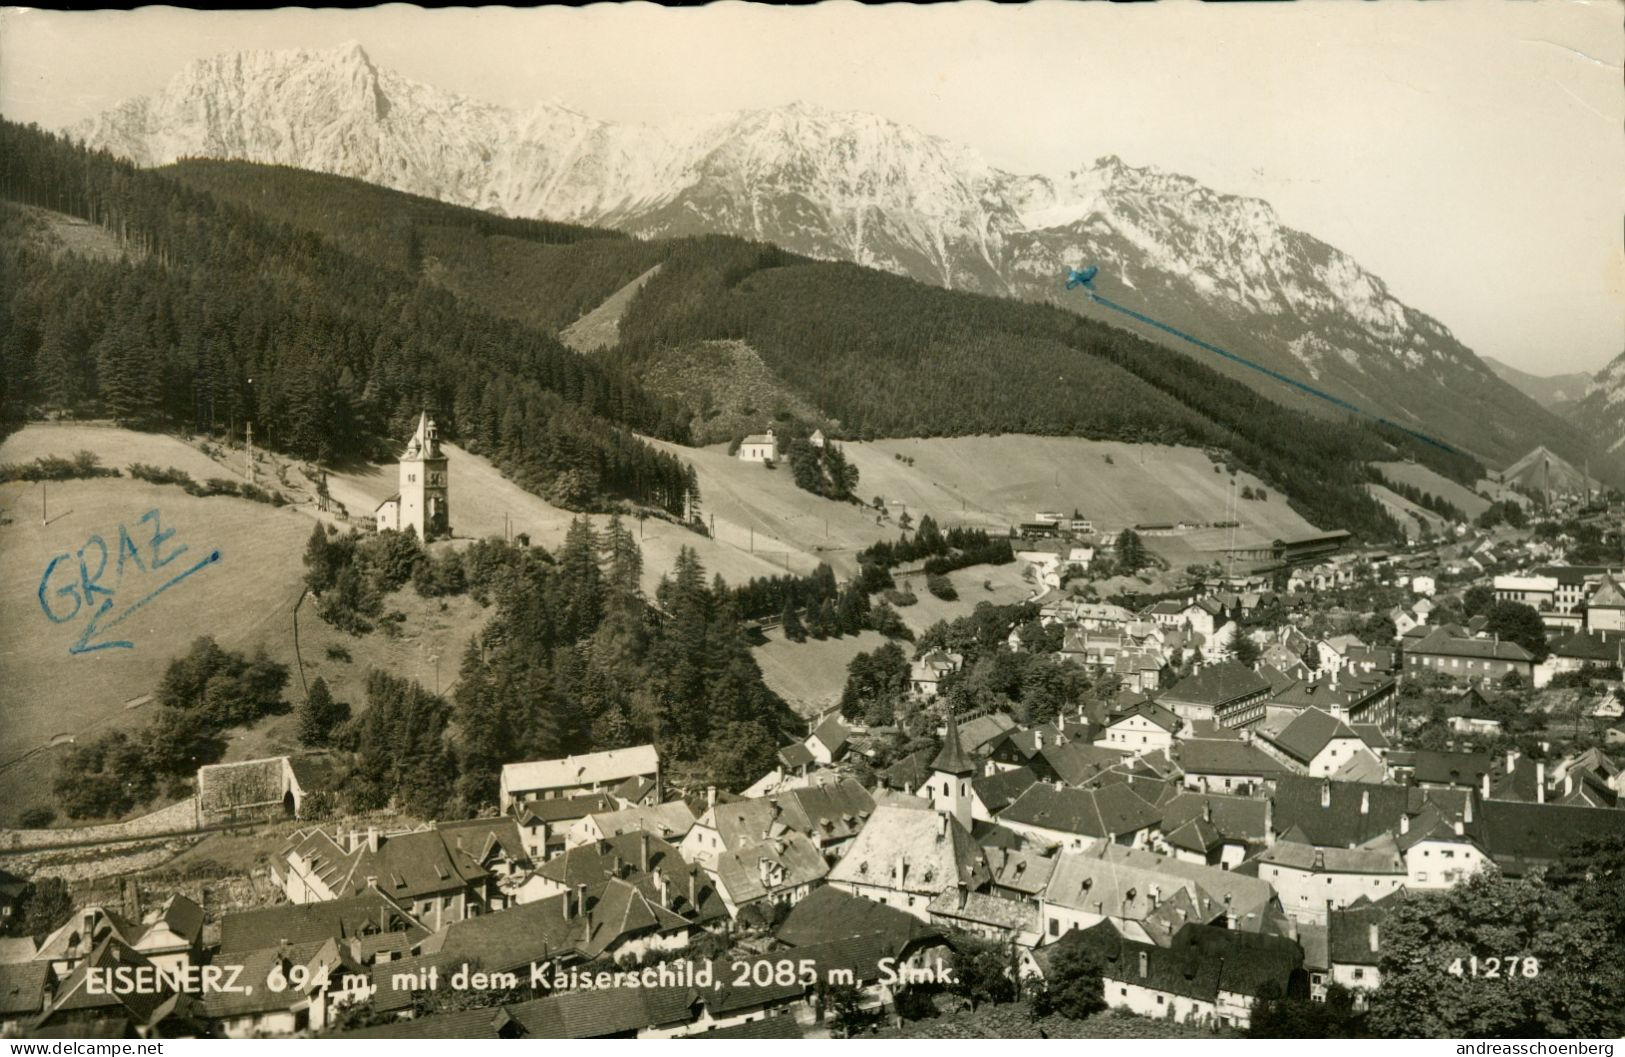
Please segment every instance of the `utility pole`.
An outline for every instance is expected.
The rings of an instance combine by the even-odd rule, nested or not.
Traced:
[[[247,449],[248,471],[251,484],[256,481],[253,445],[253,438],[252,423],[250,420],[247,424],[246,441]]]

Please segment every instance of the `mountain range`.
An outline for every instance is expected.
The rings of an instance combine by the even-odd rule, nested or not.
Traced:
[[[609,227],[645,238],[720,233],[771,243],[813,258],[851,261],[957,290],[1046,301],[1123,326],[1126,319],[1062,291],[1059,280],[1070,263],[1098,262],[1102,294],[1348,402],[1503,466],[1542,442],[1574,459],[1593,453],[1585,437],[1500,378],[1436,320],[1399,302],[1380,279],[1338,249],[1284,224],[1266,202],[1219,193],[1189,178],[1107,156],[1060,175],[1002,171],[970,148],[872,114],[831,112],[801,104],[741,111],[660,127],[602,121],[555,102],[515,109],[464,98],[376,66],[360,45],[320,51],[240,52],[194,62],[157,94],[124,103],[69,130],[77,138],[148,167],[188,157],[239,159],[337,174],[495,213]],[[1328,410],[1301,391],[1133,323],[1126,324],[1290,404]]]

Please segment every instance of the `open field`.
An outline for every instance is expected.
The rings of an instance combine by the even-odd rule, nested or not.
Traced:
[[[1409,485],[1452,504],[1474,519],[1490,507],[1490,501],[1464,486],[1441,475],[1429,468],[1420,464],[1403,462],[1383,462],[1373,464],[1382,475],[1389,480]]]
[[[0,731],[0,763],[57,737],[83,735],[113,720],[153,690],[166,664],[199,636],[211,634],[228,649],[250,649],[288,637],[291,613],[302,586],[301,552],[312,522],[297,512],[225,497],[193,498],[175,487],[112,479],[49,484],[50,522],[42,525],[39,515],[39,484],[8,484],[0,492],[13,523],[0,527],[0,679],[8,702],[6,721]],[[92,610],[81,599],[83,588],[77,555],[84,547],[91,581],[102,559],[93,537],[104,541],[109,557],[99,585],[115,587],[110,614],[84,644],[123,640],[132,646],[70,653],[88,628]],[[137,609],[115,627],[106,626],[129,607],[216,550],[220,557]],[[160,528],[175,534],[160,544],[161,558],[186,550],[161,570],[151,567],[153,525],[139,519],[157,509]],[[119,572],[122,525],[136,552]],[[44,573],[57,556],[66,556],[45,580]],[[291,641],[281,655],[291,661]]]
[[[762,463],[745,462],[728,455],[724,445],[693,449],[659,441],[649,442],[693,464],[698,477],[704,515],[718,542],[748,553],[753,550],[778,567],[777,571],[809,572],[821,562],[828,562],[841,577],[857,572],[856,553],[879,539],[896,537],[902,531],[893,523],[879,523],[877,513],[853,503],[830,500],[797,488],[787,462],[780,461],[771,471]],[[859,445],[844,445],[848,453]]]
[[[1001,533],[1042,509],[1079,510],[1102,532],[1113,533],[1136,524],[1185,521],[1204,524],[1228,519],[1231,481],[1198,449],[1156,445],[1136,445],[1071,438],[1009,435],[995,437],[930,438],[841,443],[842,450],[861,473],[858,495],[867,503],[878,496],[887,503],[887,519],[877,524],[874,509],[826,500],[797,488],[784,464],[774,471],[730,457],[722,445],[699,449],[651,441],[695,465],[707,520],[714,518],[717,541],[766,555],[775,563],[801,573],[826,560],[842,576],[855,572],[857,551],[878,539],[898,537],[898,520],[905,511],[914,521],[928,514],[943,525],[970,524]],[[1315,530],[1272,493],[1267,500],[1235,500],[1235,543],[1256,543]],[[1197,529],[1181,535],[1146,539],[1149,546],[1179,565],[1214,559],[1207,551],[1225,547],[1233,537],[1230,529]],[[1249,474],[1237,474],[1236,489],[1264,486]],[[912,466],[894,457],[900,454],[915,460]]]
[[[458,537],[478,538],[503,536],[506,518],[513,533],[528,533],[533,544],[552,549],[561,544],[574,514],[551,504],[511,482],[487,460],[451,444],[442,444],[448,457],[449,507],[453,530]],[[744,583],[754,576],[780,575],[785,571],[779,555],[751,555],[746,548],[728,546],[658,518],[629,523],[639,534],[644,557],[644,587],[651,595],[661,576],[669,572],[682,545],[695,549],[708,574],[720,574],[730,583]],[[331,494],[346,506],[353,518],[365,520],[380,501],[399,490],[395,466],[329,473],[328,483]],[[803,563],[795,571],[808,572],[814,564]],[[600,526],[608,519],[600,517],[594,519]]]

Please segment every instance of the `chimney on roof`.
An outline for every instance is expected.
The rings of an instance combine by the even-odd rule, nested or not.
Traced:
[[[587,887],[585,883],[578,883],[575,887],[576,897],[575,901],[574,914],[578,916],[584,916],[586,913],[586,891]]]
[[[1407,814],[1402,814],[1399,821],[1399,830],[1401,834],[1408,834],[1410,827],[1410,816]]]
[[[639,843],[640,859],[640,871],[647,873],[650,867],[650,835],[645,831],[640,833]]]
[[[1457,836],[1464,836],[1464,823],[1461,819],[1457,819],[1453,824],[1454,831]]]
[[[1542,804],[1546,803],[1546,769],[1544,761],[1537,761],[1536,766],[1536,789],[1537,803]]]
[[[1471,824],[1473,820],[1473,793],[1469,790],[1465,799],[1463,818],[1464,823]]]
[[[1510,749],[1506,751],[1505,762],[1506,770],[1509,775],[1513,773],[1519,754],[1518,750],[1514,749]]]
[[[1572,771],[1566,772],[1563,781],[1563,794],[1566,798],[1573,793],[1573,776]]]
[[[1313,867],[1315,871],[1323,871],[1325,867],[1324,849],[1316,848],[1314,853],[1313,862]]]
[[[690,869],[687,875],[687,894],[689,905],[697,911],[699,907],[696,878],[696,874],[694,870]]]
[[[1320,803],[1323,809],[1329,808],[1331,799],[1331,789],[1329,779],[1323,779],[1321,788]]]
[[[1035,748],[1041,751],[1044,747],[1044,736],[1042,730],[1035,730]]]
[[[1379,926],[1375,923],[1368,925],[1368,939],[1369,949],[1373,952],[1379,951]]]
[[[716,801],[716,785],[708,785],[706,795],[707,808],[714,808]]]
[[[1361,794],[1360,811],[1361,815],[1368,815],[1370,812],[1370,799],[1368,790],[1363,790]]]
[[[380,839],[380,834],[377,826],[369,826],[366,835],[366,842],[369,852],[374,853],[378,851]]]
[[[1143,950],[1139,952],[1138,963],[1139,976],[1143,979],[1148,975],[1148,953]]]
[[[939,841],[947,839],[949,832],[949,816],[945,813],[939,813],[939,821],[937,837]]]
[[[1211,800],[1204,799],[1203,806],[1203,820],[1208,823],[1212,822]]]
[[[1491,788],[1491,777],[1489,771],[1487,770],[1481,774],[1481,794],[1485,799],[1489,799]]]

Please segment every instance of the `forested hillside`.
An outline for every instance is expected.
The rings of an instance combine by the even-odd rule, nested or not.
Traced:
[[[205,431],[254,420],[257,440],[298,457],[333,460],[391,454],[421,409],[431,410],[447,436],[493,458],[511,477],[555,502],[582,509],[626,498],[681,512],[694,482],[683,462],[632,437],[627,429],[680,441],[687,437],[677,411],[627,378],[587,361],[538,328],[498,317],[430,282],[343,251],[328,241],[37,130],[0,121],[0,197],[85,219],[111,229],[133,252],[124,261],[54,260],[20,229],[32,223],[22,209],[6,208],[0,218],[0,409],[7,421],[47,412],[103,416],[135,425]],[[515,241],[578,236],[580,229],[492,220]]]

